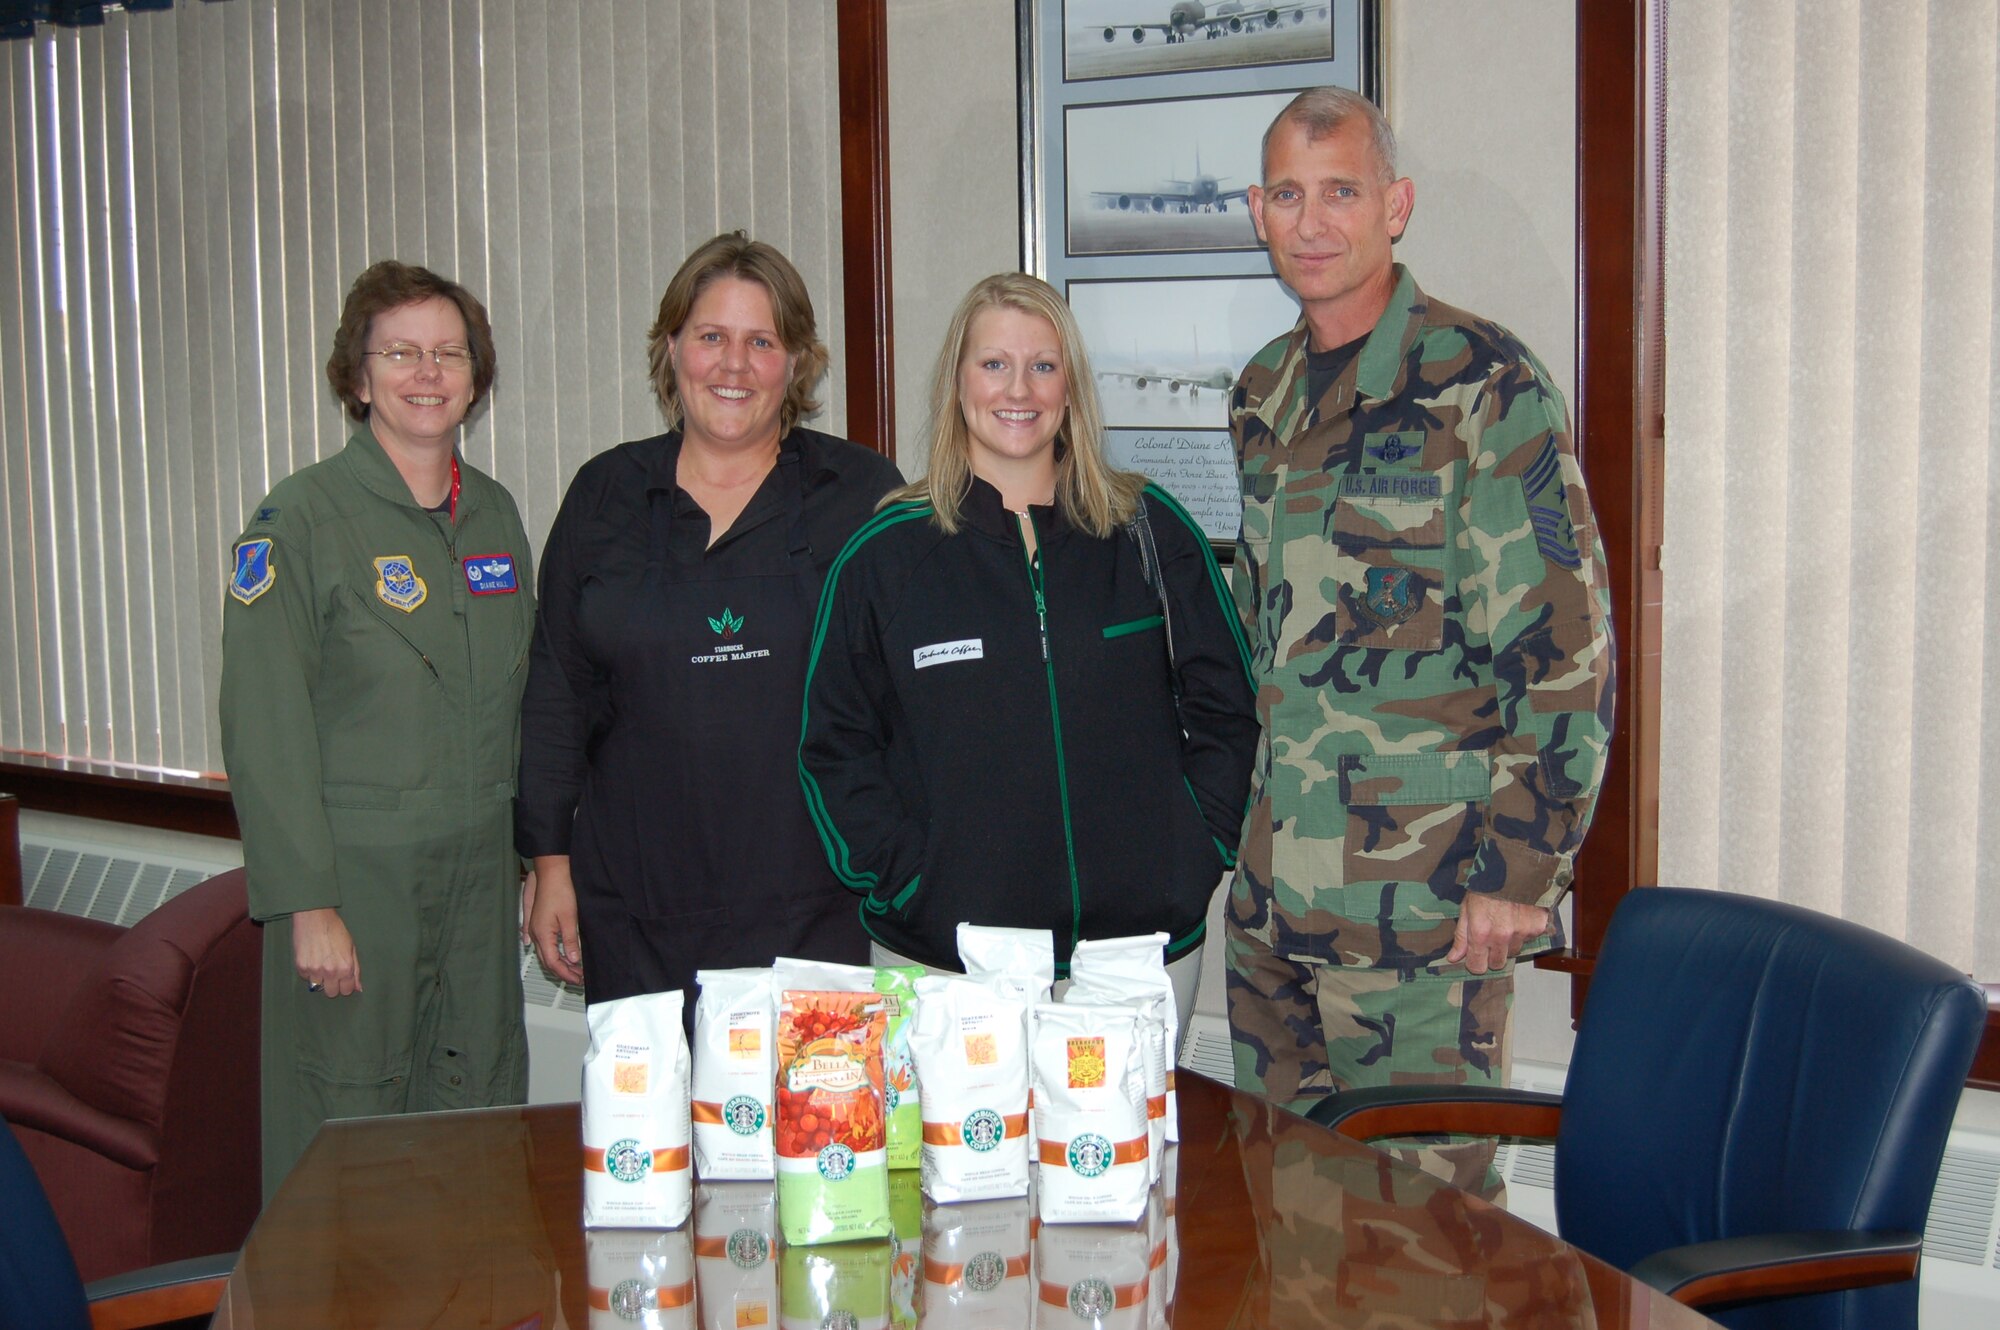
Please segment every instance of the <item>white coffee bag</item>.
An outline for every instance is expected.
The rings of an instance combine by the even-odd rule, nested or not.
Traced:
[[[1062,1001],[1081,1005],[1124,1006],[1136,1012],[1140,1019],[1140,1035],[1146,1081],[1149,1140],[1149,1182],[1158,1182],[1160,1162],[1165,1150],[1165,1112],[1167,1073],[1168,1019],[1164,1010],[1172,1005],[1170,999],[1157,994],[1138,1000],[1114,1003],[1100,991],[1078,988],[1073,983]]]
[[[1164,1136],[1169,1143],[1179,1141],[1175,1085],[1180,1045],[1179,1015],[1173,999],[1173,986],[1165,970],[1164,947],[1169,935],[1160,932],[1136,937],[1079,941],[1071,959],[1071,998],[1079,989],[1115,1001],[1130,1001],[1161,992],[1166,998],[1164,1013],[1167,1024]]]
[[[952,976],[926,976],[915,981],[916,1015],[910,1038],[919,1081],[924,1087],[921,1174],[924,1192],[939,1203],[1024,1196],[1028,1188],[1030,1157],[1027,1114],[1030,1080],[1025,1003],[983,982]]]
[[[1000,985],[1028,1005],[1049,1001],[1055,974],[1053,934],[1049,931],[983,926],[960,922],[956,931],[958,952],[967,977]]]
[[[1150,1178],[1148,1124],[1139,1014],[1125,1005],[1041,1004],[1036,1010],[1032,1045],[1039,1161],[1038,1206],[1043,1223],[1123,1223],[1138,1219],[1144,1211]]]
[[[714,1180],[768,1180],[774,1176],[771,1120],[775,1073],[775,1004],[769,968],[698,970],[699,994],[696,1007],[692,1079],[692,1136],[696,1170],[700,1178]]]
[[[590,1330],[681,1330],[695,1326],[696,1291],[688,1233],[645,1230],[599,1229],[585,1233],[587,1290]]]
[[[590,1041],[583,1068],[582,1129],[584,1152],[584,1225],[588,1228],[675,1228],[685,1222],[691,1209],[689,1056],[682,1020],[684,995],[678,990],[594,1003],[586,1010]]]

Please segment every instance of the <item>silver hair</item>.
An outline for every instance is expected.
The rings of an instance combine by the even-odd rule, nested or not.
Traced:
[[[1327,86],[1309,89],[1299,94],[1280,111],[1266,131],[1262,141],[1262,171],[1267,180],[1269,175],[1269,153],[1273,136],[1280,125],[1290,122],[1304,127],[1309,142],[1331,134],[1352,117],[1360,116],[1368,122],[1384,183],[1397,179],[1397,145],[1394,131],[1381,110],[1373,101],[1350,89]]]

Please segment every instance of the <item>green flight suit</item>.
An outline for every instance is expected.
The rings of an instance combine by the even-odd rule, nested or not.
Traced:
[[[324,1119],[523,1102],[527,1081],[517,928],[519,862],[512,849],[512,801],[518,753],[518,713],[534,616],[530,549],[512,496],[492,478],[462,464],[454,515],[423,510],[366,425],[337,456],[294,473],[265,498],[236,544],[225,606],[220,708],[224,754],[245,851],[252,916],[266,922],[262,1012],[263,1170],[268,1199]],[[294,970],[290,915],[316,907],[337,907],[355,943],[363,992],[334,999],[310,992]]]

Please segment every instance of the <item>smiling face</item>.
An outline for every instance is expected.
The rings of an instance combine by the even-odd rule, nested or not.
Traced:
[[[1358,114],[1341,122],[1332,132],[1313,139],[1303,124],[1286,121],[1272,134],[1265,166],[1265,183],[1248,191],[1252,219],[1259,238],[1265,242],[1279,277],[1300,298],[1319,347],[1337,346],[1372,329],[1394,289],[1392,241],[1403,233],[1413,204],[1414,189],[1409,179],[1386,180],[1368,122]]]
[[[958,374],[960,406],[968,431],[971,470],[1006,493],[1023,474],[1046,474],[1052,484],[1056,463],[1054,440],[1067,410],[1067,379],[1057,331],[1046,318],[1005,306],[983,308],[970,322]]]
[[[774,444],[779,437],[782,406],[797,359],[779,342],[771,300],[763,285],[731,275],[717,279],[697,296],[683,325],[671,341],[671,357],[685,440],[705,447],[752,448]]]
[[[369,422],[376,438],[388,449],[427,450],[450,447],[473,399],[473,375],[469,367],[456,370],[440,369],[430,355],[421,356],[415,368],[392,366],[380,355],[364,355],[356,395],[369,409]],[[426,351],[445,346],[468,347],[466,324],[456,304],[441,296],[394,307],[372,319],[364,349],[374,351],[404,343]]]

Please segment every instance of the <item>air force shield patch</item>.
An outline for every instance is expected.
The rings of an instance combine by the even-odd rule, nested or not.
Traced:
[[[413,562],[409,556],[384,556],[373,559],[378,574],[377,597],[390,606],[406,613],[412,612],[427,598],[427,587],[423,579],[414,573]]]
[[[1415,574],[1408,568],[1369,567],[1366,571],[1365,585],[1362,603],[1370,614],[1385,627],[1395,627],[1414,617],[1423,602],[1423,587]]]
[[[257,538],[240,542],[234,549],[234,566],[228,588],[231,595],[247,606],[271,588],[276,579],[271,556],[273,541],[269,538]]]
[[[462,562],[468,590],[472,595],[510,594],[518,591],[517,571],[511,554],[490,554],[469,557]]]

